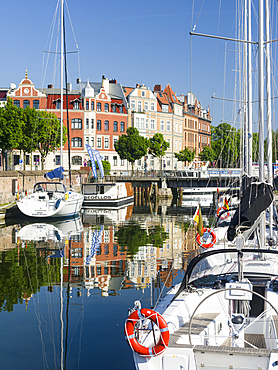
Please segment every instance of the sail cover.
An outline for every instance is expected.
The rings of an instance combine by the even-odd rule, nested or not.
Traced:
[[[63,167],[59,167],[51,171],[44,174],[44,177],[47,179],[61,179],[61,181],[64,177],[63,172],[64,174],[64,170]]]
[[[264,210],[269,207],[272,202],[274,197],[272,187],[271,185],[263,182],[259,183],[251,183],[246,189],[243,193],[240,204],[238,208],[231,221],[230,225],[228,229],[228,240],[231,241],[233,240],[236,234],[236,230],[237,226],[244,224],[247,226],[252,226],[255,221]]]

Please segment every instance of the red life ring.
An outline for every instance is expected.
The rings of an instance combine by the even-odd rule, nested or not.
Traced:
[[[224,211],[229,210],[227,208],[223,206],[224,207],[219,207],[217,211],[217,218],[219,216],[221,211]]]
[[[170,335],[168,326],[165,320],[160,314],[155,311],[150,309],[143,308],[132,312],[127,319],[125,323],[125,329],[126,339],[131,349],[140,355],[146,357],[155,356],[160,354],[165,350],[168,345],[170,339]],[[160,331],[160,337],[158,343],[152,347],[148,348],[141,345],[137,340],[134,332],[136,323],[142,319],[148,319],[155,323],[158,327]]]
[[[216,233],[215,235],[214,231],[209,228],[204,228],[203,231],[206,232],[210,233],[211,237],[212,237],[212,241],[209,243],[202,243],[200,234],[198,233],[197,232],[196,239],[196,240],[199,245],[200,246],[206,249],[213,247],[213,246],[216,242],[217,238],[216,237]]]

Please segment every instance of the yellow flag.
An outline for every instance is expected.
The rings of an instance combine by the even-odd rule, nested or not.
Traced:
[[[229,209],[229,207],[228,202],[225,196],[224,202],[224,206],[228,211]]]
[[[201,237],[202,235],[203,237],[203,223],[201,209],[200,204],[199,207],[196,212],[193,220],[197,223],[197,231]]]

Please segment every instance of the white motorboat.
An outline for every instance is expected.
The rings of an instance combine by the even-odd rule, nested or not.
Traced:
[[[71,217],[72,216],[78,215],[81,209],[83,201],[83,194],[72,191],[67,191],[64,185],[59,182],[37,182],[34,187],[34,191],[30,194],[20,194],[17,200],[17,205],[19,209],[24,215],[35,218]]]
[[[82,184],[82,192],[84,196],[84,200],[83,207],[96,207],[101,208],[118,207],[123,205],[127,205],[132,203],[134,199],[133,189],[131,183],[102,182],[100,183],[90,183]]]

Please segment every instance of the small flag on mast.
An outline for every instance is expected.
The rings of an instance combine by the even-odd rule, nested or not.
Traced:
[[[203,228],[203,223],[201,209],[200,204],[196,210],[193,220],[197,223],[197,230],[200,236],[203,236],[204,233]]]
[[[225,196],[224,201],[224,206],[228,211],[229,209],[229,205],[227,200]]]

